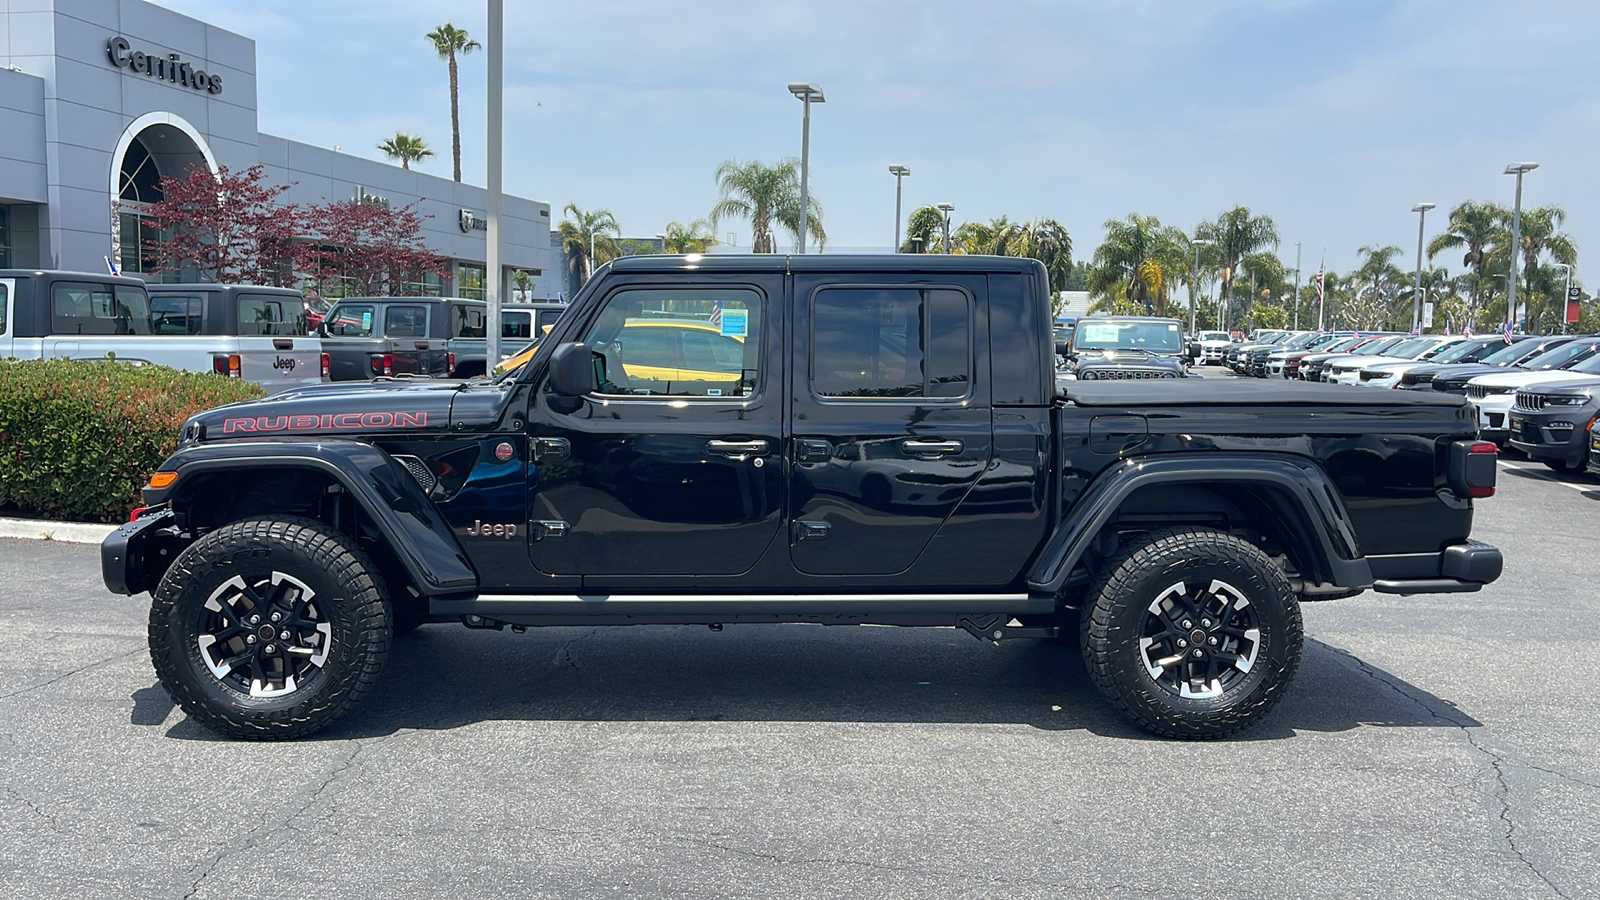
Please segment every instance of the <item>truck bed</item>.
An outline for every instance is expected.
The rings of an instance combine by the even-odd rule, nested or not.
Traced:
[[[1324,384],[1284,382],[1279,384],[1229,379],[1154,379],[1101,382],[1068,381],[1057,385],[1056,399],[1085,407],[1236,406],[1413,407],[1458,407],[1467,405],[1464,397],[1440,392],[1400,391]]]

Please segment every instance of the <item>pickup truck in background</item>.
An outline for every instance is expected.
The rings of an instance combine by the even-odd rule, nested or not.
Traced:
[[[399,375],[449,377],[460,363],[449,345],[459,334],[482,330],[486,306],[483,301],[440,297],[359,297],[341,299],[332,306],[318,330],[325,351],[330,355],[332,381],[368,381],[382,377]],[[482,341],[478,342],[478,360],[483,359]]]
[[[526,362],[493,379],[328,385],[197,414],[143,494],[147,508],[102,544],[103,580],[117,594],[152,592],[148,640],[157,677],[193,719],[222,734],[253,739],[297,738],[337,721],[370,689],[397,632],[448,620],[474,628],[672,624],[795,623],[957,627],[985,641],[1056,637],[1077,641],[1094,685],[1135,725],[1157,734],[1193,740],[1228,736],[1259,721],[1289,691],[1304,642],[1300,604],[1375,590],[1399,595],[1477,591],[1500,575],[1500,551],[1471,539],[1475,500],[1493,494],[1497,464],[1463,397],[1399,391],[1333,391],[1314,385],[1168,378],[1055,382],[1048,274],[1035,260],[961,255],[624,257],[601,268]]]
[[[501,336],[500,353],[502,361],[520,352],[544,333],[566,310],[566,305],[552,302],[506,303],[501,308]],[[455,323],[449,345],[455,361],[451,377],[470,378],[486,374],[487,343],[484,322],[487,316],[486,303],[475,306],[463,305],[457,308]]]
[[[326,382],[328,362],[317,339],[305,336],[301,297],[298,291],[270,287],[227,285],[148,285],[137,279],[85,273],[0,270],[0,357],[32,358],[115,359],[128,362],[145,362],[191,371],[204,371],[255,382],[271,393]]]

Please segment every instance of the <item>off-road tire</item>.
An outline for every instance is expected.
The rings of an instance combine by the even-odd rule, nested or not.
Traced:
[[[1178,529],[1151,533],[1108,562],[1089,596],[1082,627],[1082,645],[1087,671],[1101,693],[1138,727],[1161,736],[1192,740],[1219,739],[1256,724],[1287,693],[1301,658],[1303,639],[1302,615],[1285,574],[1257,546],[1227,534],[1207,529]],[[1235,659],[1215,681],[1202,684],[1198,696],[1179,695],[1197,684],[1176,674],[1191,669],[1153,665],[1178,685],[1163,682],[1151,669],[1160,644],[1143,647],[1142,640],[1156,628],[1165,627],[1166,619],[1151,610],[1165,596],[1172,602],[1183,595],[1167,593],[1179,582],[1189,585],[1188,598],[1197,599],[1220,582],[1248,601],[1240,606],[1227,591],[1215,590],[1215,596],[1235,605],[1232,632],[1257,632],[1247,670],[1237,671],[1247,639],[1237,638]],[[1206,644],[1217,635],[1226,649],[1230,638],[1219,628],[1182,652],[1213,652]]]
[[[147,636],[156,674],[176,703],[193,719],[219,735],[250,740],[296,739],[325,728],[346,714],[372,686],[384,664],[391,642],[392,618],[384,587],[373,561],[358,549],[354,540],[315,520],[293,517],[248,519],[232,522],[194,542],[178,556],[153,593]],[[285,575],[312,589],[305,615],[318,617],[327,627],[324,638],[311,637],[321,648],[323,661],[313,670],[306,661],[309,674],[279,696],[256,696],[224,681],[233,671],[218,676],[208,655],[222,644],[201,645],[209,615],[214,623],[230,601],[213,599],[236,577],[255,588]],[[284,667],[291,664],[287,651],[280,652]],[[306,595],[292,590],[286,596]]]

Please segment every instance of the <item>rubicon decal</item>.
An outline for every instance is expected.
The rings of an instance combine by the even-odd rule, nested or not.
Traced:
[[[422,428],[427,426],[428,414],[424,412],[406,413],[371,412],[367,413],[346,413],[327,415],[289,415],[230,418],[223,421],[223,434],[244,433],[264,433],[294,431],[321,431],[392,428]]]

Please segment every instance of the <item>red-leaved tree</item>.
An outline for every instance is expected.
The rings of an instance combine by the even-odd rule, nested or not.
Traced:
[[[215,174],[203,166],[195,166],[182,178],[163,177],[159,182],[165,198],[153,204],[150,211],[158,229],[170,236],[166,239],[147,241],[145,250],[156,260],[156,273],[192,270],[200,281],[292,286],[306,248],[295,240],[302,228],[302,213],[296,206],[276,203],[289,186],[263,184],[264,170],[259,164],[237,172],[221,165]]]
[[[397,295],[412,292],[408,288],[423,281],[430,274],[444,274],[448,260],[426,248],[419,233],[424,217],[411,204],[395,209],[379,204],[342,201],[310,207],[304,214],[304,231],[311,241],[304,262],[305,269],[320,282],[340,282],[345,296],[365,295],[370,296]]]

